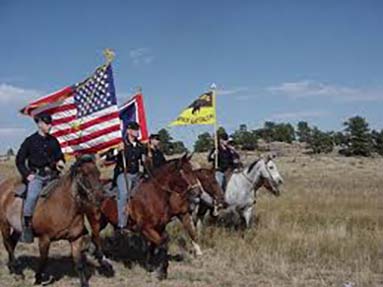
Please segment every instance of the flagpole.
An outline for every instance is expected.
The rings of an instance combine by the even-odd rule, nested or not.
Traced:
[[[127,169],[127,164],[125,156],[126,152],[125,136],[122,132],[122,142],[123,146],[122,153],[123,173],[125,185],[126,190],[128,190],[128,181],[126,173]],[[108,48],[107,48],[105,49],[104,49],[103,53],[106,59],[106,63],[105,66],[111,65],[115,57],[115,53],[112,49]],[[121,120],[121,131],[123,131],[123,124]]]
[[[216,85],[213,83],[210,88],[210,89],[212,93],[212,97],[214,110],[215,118],[213,127],[214,131],[214,137],[215,155],[215,161],[214,165],[215,169],[218,169],[218,137],[217,133],[218,127],[217,117],[216,98],[217,94],[216,89]]]

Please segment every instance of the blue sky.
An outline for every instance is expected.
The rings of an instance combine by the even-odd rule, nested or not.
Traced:
[[[120,101],[126,100],[137,86],[142,86],[150,130],[155,131],[165,126],[186,106],[214,82],[218,87],[218,115],[220,123],[231,131],[244,122],[252,129],[261,126],[265,120],[295,123],[302,119],[325,130],[340,130],[344,120],[353,115],[365,116],[373,129],[383,129],[383,1],[233,1],[17,1],[0,0],[0,62],[2,67],[0,71],[0,152],[11,146],[17,148],[24,137],[34,131],[33,121],[17,114],[17,110],[31,100],[82,80],[103,62],[102,50],[107,47],[113,48],[118,56],[113,64],[117,94]],[[209,127],[177,128],[171,130],[173,137],[191,143],[199,132],[209,130]]]

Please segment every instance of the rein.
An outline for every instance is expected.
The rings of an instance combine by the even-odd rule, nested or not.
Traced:
[[[245,173],[245,171],[242,171],[241,173],[248,182],[253,186],[255,186],[255,182],[252,181]]]
[[[98,201],[90,188],[86,187],[84,183],[76,177],[75,181],[78,186],[84,190],[87,196],[90,201],[95,203],[97,205],[101,204]]]
[[[195,184],[194,185],[189,182],[185,176],[184,171],[181,169],[180,171],[182,179],[188,184],[188,187],[182,192],[181,193],[174,190],[166,186],[163,186],[153,175],[151,178],[154,182],[156,186],[157,186],[161,189],[168,192],[169,193],[175,193],[179,194],[184,195],[190,191],[194,189],[199,187],[202,191],[203,190],[202,186],[199,180],[197,178],[197,183]]]

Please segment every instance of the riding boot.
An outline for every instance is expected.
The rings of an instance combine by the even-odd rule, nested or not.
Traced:
[[[26,216],[24,217],[23,228],[22,233],[20,238],[20,242],[27,243],[33,243],[34,239],[32,228],[32,217],[28,216]]]

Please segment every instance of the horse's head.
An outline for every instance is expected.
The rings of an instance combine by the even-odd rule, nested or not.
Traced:
[[[192,153],[191,155],[185,154],[184,156],[176,160],[175,169],[175,175],[179,177],[180,180],[184,181],[184,182],[187,186],[185,192],[187,192],[190,196],[195,197],[199,196],[202,192],[202,187],[200,182],[193,169],[193,167],[190,160],[192,156]]]
[[[283,182],[283,180],[274,161],[275,155],[270,155],[265,158],[260,159],[260,169],[263,186],[275,195],[279,197],[280,193],[279,187]]]
[[[195,171],[195,172],[198,178],[201,183],[203,189],[208,195],[212,197],[214,205],[215,208],[219,209],[225,207],[225,204],[224,193],[222,189],[217,181],[215,177],[215,172],[213,169],[201,168],[196,170]]]
[[[94,156],[90,155],[83,155],[77,159],[75,163],[71,166],[70,173],[74,187],[75,192],[78,197],[82,200],[84,200],[91,204],[97,204],[101,200],[103,193],[103,187],[102,183],[100,179],[100,172],[96,164]]]

